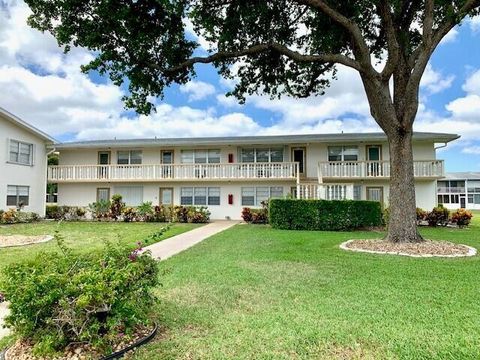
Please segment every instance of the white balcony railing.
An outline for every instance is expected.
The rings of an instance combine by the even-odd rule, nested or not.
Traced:
[[[333,162],[319,162],[319,177],[322,178],[390,178],[390,161],[335,161]],[[430,160],[426,161],[414,161],[414,176],[421,178],[439,178],[444,176],[444,164],[443,160]]]
[[[48,182],[54,182],[110,181],[135,181],[180,180],[231,180],[254,179],[297,179],[298,169],[298,163],[292,162],[283,162],[281,163],[240,163],[218,164],[182,164],[176,165],[164,164],[122,165],[83,165],[49,166],[48,171]]]
[[[302,199],[314,199],[337,200],[354,200],[354,184],[297,184],[297,198]]]

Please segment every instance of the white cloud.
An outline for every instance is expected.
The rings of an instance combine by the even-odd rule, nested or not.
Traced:
[[[452,43],[456,41],[459,35],[459,31],[458,31],[457,27],[455,27],[443,38],[440,44],[442,45]]]
[[[480,95],[480,70],[477,70],[470,75],[463,86],[462,89],[469,94],[475,94]]]
[[[194,101],[202,100],[216,93],[215,87],[211,84],[201,81],[191,81],[186,84],[181,86],[180,89],[181,92],[189,95],[188,98],[189,102]]]
[[[238,135],[245,135],[255,133],[262,130],[260,126],[251,118],[241,113],[233,113],[220,116],[216,116],[212,110],[201,110],[188,107],[175,107],[165,104],[157,106],[156,112],[149,116],[141,116],[131,119],[124,117],[108,119],[107,121],[98,123],[80,131],[76,137],[80,140],[114,138],[151,138],[155,136],[160,137],[192,137]]]
[[[428,64],[422,79],[421,83],[421,87],[427,90],[428,94],[433,94],[438,93],[446,89],[450,88],[456,76],[451,75],[445,76],[432,68],[431,64]]]
[[[480,146],[468,146],[470,147],[466,147],[461,151],[464,153],[469,154],[480,155]]]
[[[468,23],[472,32],[477,33],[480,31],[480,16],[476,16],[474,17],[470,17],[472,18],[468,19]]]

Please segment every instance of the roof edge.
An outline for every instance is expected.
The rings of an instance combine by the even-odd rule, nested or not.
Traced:
[[[372,133],[341,133],[319,134],[277,135],[246,136],[206,137],[177,138],[121,139],[95,140],[72,142],[56,143],[55,147],[59,149],[91,148],[114,147],[126,147],[131,146],[144,147],[167,146],[184,145],[190,143],[200,146],[205,145],[233,144],[280,143],[323,142],[336,141],[369,141],[387,140],[386,134],[380,132]],[[457,134],[420,132],[414,132],[413,140],[432,140],[437,142],[448,143],[461,137]]]
[[[13,114],[1,107],[0,108],[0,114],[4,115],[7,119],[9,121],[38,136],[45,140],[54,144],[57,143],[57,140],[41,130],[37,128]]]

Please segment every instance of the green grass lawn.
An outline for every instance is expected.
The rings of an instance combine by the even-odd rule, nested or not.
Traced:
[[[380,237],[382,233],[366,232],[315,232],[277,231],[266,226],[240,225],[215,236],[160,264],[161,268],[170,270],[162,279],[163,285],[158,291],[160,302],[156,311],[162,330],[157,340],[143,348],[136,356],[136,360],[159,359],[480,359],[480,257],[460,259],[418,259],[396,256],[346,252],[339,249],[338,245],[347,239]],[[422,233],[426,238],[457,242],[480,248],[480,213],[469,229],[423,228]]]
[[[0,226],[0,235],[18,234],[33,235],[53,235],[57,229],[65,238],[67,245],[78,252],[88,252],[102,247],[105,240],[114,241],[118,241],[123,245],[131,245],[133,248],[139,240],[140,241],[159,230],[166,224],[154,223],[125,223],[121,222],[117,223],[95,222],[63,222],[59,223],[50,221],[44,221],[40,223],[7,225]],[[33,256],[40,251],[56,249],[55,240],[48,243],[11,248],[0,248],[0,267]],[[192,224],[175,224],[163,235],[162,239],[173,236],[192,229],[200,225]]]

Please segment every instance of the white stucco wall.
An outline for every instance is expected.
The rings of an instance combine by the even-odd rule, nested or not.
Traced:
[[[24,207],[24,211],[31,211],[43,216],[45,212],[46,182],[47,160],[47,153],[45,141],[32,133],[20,127],[5,119],[0,114],[0,209],[4,210],[8,209],[6,199],[8,185],[29,186],[29,205]],[[8,163],[9,159],[9,139],[11,139],[29,143],[34,145],[33,166],[14,164]]]
[[[284,187],[284,195],[288,194],[297,183],[293,180],[280,182],[272,181],[268,182],[258,181],[246,183],[235,181],[214,182],[210,181],[150,183],[135,182],[135,186],[143,186],[143,200],[159,204],[159,187],[169,187],[174,188],[174,204],[180,204],[180,187],[213,186],[221,188],[221,206],[209,206],[213,219],[223,219],[227,216],[238,220],[242,209],[241,200],[241,187],[250,186],[274,186],[280,184]],[[302,147],[306,148],[306,165],[307,175],[304,181],[317,182],[317,164],[321,161],[328,161],[328,147],[342,145],[357,145],[359,149],[359,162],[367,159],[366,150],[368,145],[382,145],[382,160],[389,160],[389,151],[387,142],[350,142],[348,143],[317,143],[307,144],[271,145],[270,147],[284,146],[284,161],[291,161],[291,153],[293,148]],[[96,189],[100,187],[111,187],[110,195],[115,194],[115,184],[97,183],[67,183],[60,183],[58,191],[59,195],[58,199],[59,205],[84,206],[96,201]],[[233,154],[233,162],[239,162],[238,154],[240,148],[262,147],[262,145],[253,144],[249,146],[208,146],[198,147],[194,145],[190,147],[148,148],[132,148],[128,150],[142,150],[143,155],[142,164],[160,164],[161,150],[174,150],[174,164],[181,164],[181,151],[189,149],[220,149],[221,155],[221,163],[228,163],[228,154]],[[80,150],[73,149],[60,151],[60,165],[67,165],[98,164],[98,151],[111,151],[111,164],[117,164],[117,150],[127,150],[116,148],[100,148],[96,149]],[[430,181],[417,180],[416,185],[417,205],[425,209],[432,209],[436,203],[436,181]],[[433,140],[413,143],[415,160],[432,160],[436,158]],[[389,184],[387,180],[380,180],[372,179],[355,183],[362,186],[362,199],[366,200],[366,186],[383,186],[384,204],[388,206],[389,198]],[[232,194],[234,198],[234,205],[228,205],[228,194]],[[352,183],[352,179],[338,179],[338,183]],[[126,183],[120,183],[117,185],[129,185]]]
[[[284,196],[290,193],[291,187],[295,186],[295,182],[233,182],[229,183],[221,182],[210,182],[170,183],[166,182],[164,183],[136,183],[135,186],[143,186],[143,201],[150,201],[155,205],[159,204],[159,195],[160,187],[170,188],[174,188],[174,205],[180,205],[180,191],[181,187],[220,187],[220,205],[212,206],[208,206],[212,219],[224,219],[229,216],[232,219],[241,219],[241,212],[243,207],[241,203],[241,187],[278,186],[283,186]],[[72,206],[87,206],[88,204],[96,201],[97,188],[110,188],[110,194],[114,195],[116,186],[120,186],[129,185],[123,183],[111,184],[99,183],[77,184],[59,184],[58,193],[58,204]],[[228,195],[233,194],[233,205],[228,204]]]

